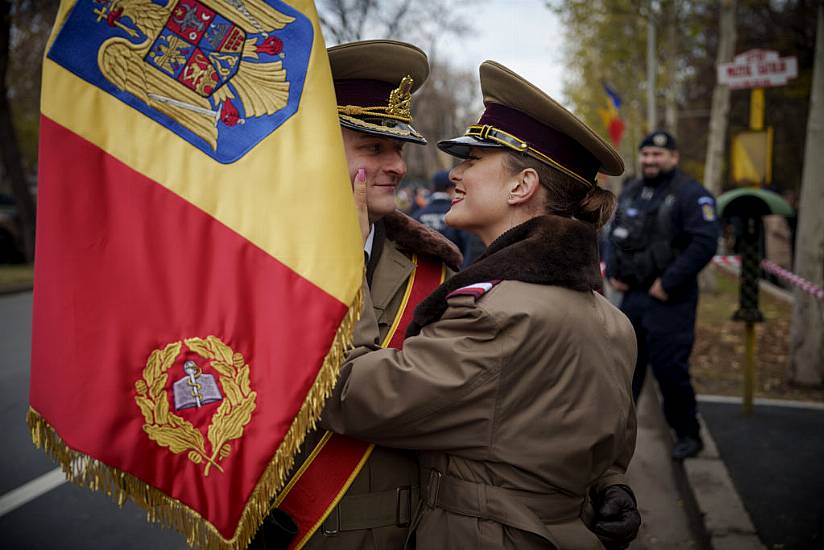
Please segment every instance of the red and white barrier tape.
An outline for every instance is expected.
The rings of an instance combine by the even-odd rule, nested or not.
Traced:
[[[760,264],[762,269],[788,282],[793,286],[798,288],[820,300],[824,301],[824,291],[811,282],[796,274],[783,268],[774,262],[764,259]],[[713,256],[713,262],[718,265],[723,266],[741,267],[740,256]]]
[[[792,285],[815,297],[820,300],[824,301],[824,291],[811,282],[785,269],[773,262],[765,259],[761,263],[762,269],[777,276],[787,281]]]
[[[713,257],[713,262],[717,265],[723,266],[740,267],[740,256],[736,256],[732,255],[726,256],[717,255]]]

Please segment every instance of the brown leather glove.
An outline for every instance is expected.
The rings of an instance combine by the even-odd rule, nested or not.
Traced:
[[[612,485],[595,495],[593,501],[595,512],[592,529],[607,550],[624,550],[636,537],[641,524],[641,517],[637,508],[637,501],[630,487],[623,485]]]

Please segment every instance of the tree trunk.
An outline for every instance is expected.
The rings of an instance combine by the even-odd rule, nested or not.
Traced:
[[[819,3],[814,66],[806,140],[795,254],[794,272],[824,289],[824,218],[821,214],[824,208],[824,157],[821,153],[824,149],[824,3]],[[797,383],[815,385],[824,383],[824,302],[796,288],[790,336],[790,379]]]
[[[721,190],[722,177],[728,120],[730,91],[728,86],[716,82],[713,93],[712,100],[711,114],[704,173],[704,185],[712,193],[717,196]],[[733,60],[736,38],[735,16],[736,10],[736,0],[723,0],[720,9],[720,32],[716,66]]]
[[[10,44],[11,16],[10,12],[11,4],[10,0],[0,0],[0,154],[0,158],[6,175],[9,179],[16,203],[21,234],[27,261],[32,263],[34,256],[35,214],[34,202],[28,188],[9,105],[6,83]]]

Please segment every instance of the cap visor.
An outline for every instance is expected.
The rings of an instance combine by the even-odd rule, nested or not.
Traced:
[[[454,157],[465,159],[469,157],[471,148],[476,147],[492,148],[493,147],[504,148],[499,144],[492,142],[481,140],[471,136],[461,136],[452,139],[439,141],[437,145],[439,149]]]
[[[346,116],[339,116],[339,121],[342,126],[349,129],[367,134],[390,138],[423,145],[427,144],[426,139],[413,127],[409,124],[400,121],[370,118],[369,120],[364,120]]]

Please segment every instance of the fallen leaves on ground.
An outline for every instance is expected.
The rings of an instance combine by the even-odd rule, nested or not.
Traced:
[[[738,305],[738,278],[716,269],[717,277],[716,288],[712,291],[703,292],[699,303],[695,343],[691,359],[691,376],[697,393],[707,394],[739,396],[743,395],[745,336],[745,323],[730,320]],[[824,387],[803,387],[790,383],[787,376],[789,361],[789,332],[792,305],[762,292],[760,296],[760,307],[765,317],[765,322],[756,324],[755,330],[756,340],[756,397],[814,401],[824,402]]]

